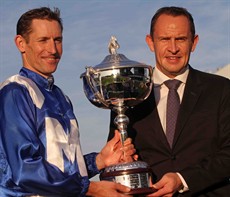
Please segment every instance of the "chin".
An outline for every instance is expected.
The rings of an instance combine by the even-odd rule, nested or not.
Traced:
[[[50,74],[54,73],[57,69],[57,65],[55,66],[50,66],[48,70],[47,69],[47,73],[51,73]]]

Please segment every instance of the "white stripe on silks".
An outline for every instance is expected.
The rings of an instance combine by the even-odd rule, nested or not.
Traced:
[[[12,76],[4,81],[4,82],[0,84],[0,89],[2,89],[2,88],[10,83],[16,82],[17,83],[26,86],[32,99],[34,104],[35,104],[37,108],[41,109],[42,106],[44,102],[44,97],[43,95],[37,86],[31,79],[21,76],[17,74],[17,75]]]
[[[46,134],[46,139],[47,143],[46,145],[47,157],[47,161],[58,167],[63,173],[64,171],[64,160],[63,153],[64,153],[70,162],[74,163],[75,159],[76,158],[77,158],[77,162],[81,176],[86,176],[88,175],[80,144],[78,127],[75,119],[70,120],[71,126],[71,128],[69,134],[66,133],[63,128],[59,121],[56,119],[48,117],[46,117],[45,120],[46,130],[45,128]]]

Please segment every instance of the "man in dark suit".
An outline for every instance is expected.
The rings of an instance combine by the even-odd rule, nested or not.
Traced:
[[[133,108],[127,110],[126,113],[130,120],[127,130],[129,137],[133,138],[140,159],[148,163],[153,172],[153,185],[158,191],[148,196],[205,196],[226,197],[230,195],[230,81],[222,77],[206,73],[193,69],[189,64],[190,53],[194,51],[199,38],[195,33],[195,27],[192,16],[186,9],[178,7],[163,7],[156,12],[152,19],[150,34],[146,36],[146,41],[151,51],[155,53],[156,65],[153,72],[153,89],[150,95],[144,102]],[[167,126],[167,101],[169,90],[165,83],[169,80],[179,80],[179,85],[176,91],[179,97],[179,111],[176,119],[174,132],[171,140],[167,138],[168,126],[174,126],[172,122]],[[113,136],[113,132],[115,128],[113,121],[116,114],[111,111],[111,119],[109,139]]]

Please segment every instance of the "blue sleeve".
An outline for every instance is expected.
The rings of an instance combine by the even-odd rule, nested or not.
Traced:
[[[47,195],[74,196],[85,196],[89,186],[89,181],[88,177],[81,177],[79,172],[74,171],[72,172],[64,173],[55,166],[49,163],[45,159],[45,148],[39,140],[39,133],[37,133],[36,122],[36,109],[25,87],[14,83],[10,84],[1,89],[0,94],[0,171],[0,188],[2,187],[9,191],[17,191],[43,195]]]
[[[84,157],[88,173],[89,178],[93,177],[94,176],[99,173],[100,173],[100,172],[97,167],[96,164],[96,157],[98,153],[92,153],[84,155]]]

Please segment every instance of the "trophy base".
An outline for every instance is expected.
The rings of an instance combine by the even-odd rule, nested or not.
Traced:
[[[153,188],[138,188],[134,189],[131,189],[130,192],[125,193],[125,194],[130,195],[137,195],[141,194],[146,195],[156,192],[157,190]]]
[[[146,166],[148,165],[144,162],[136,161],[138,162],[134,162],[124,163],[107,167],[104,172],[100,174],[100,180],[103,180],[115,182],[127,186],[131,188],[131,191],[125,194],[148,194],[152,193],[157,190],[154,190],[156,189],[150,187],[151,183],[151,169]]]

